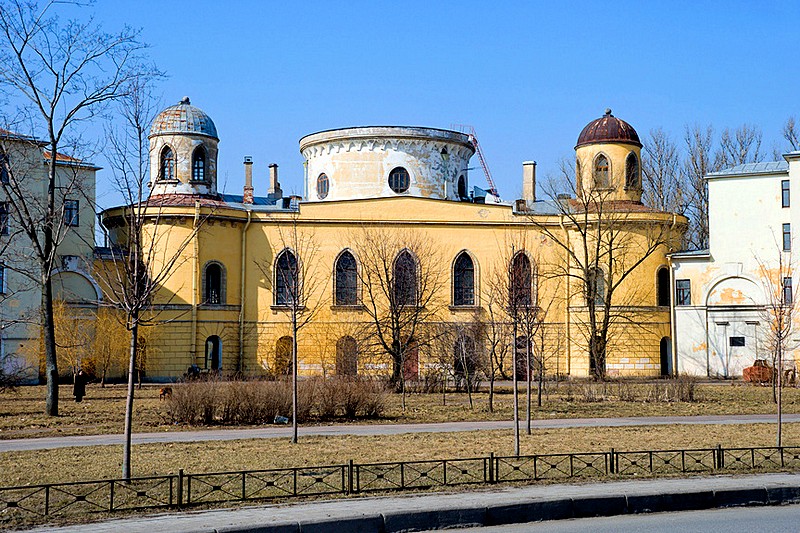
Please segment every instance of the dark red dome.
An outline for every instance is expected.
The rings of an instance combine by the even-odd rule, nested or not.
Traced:
[[[642,147],[638,134],[632,126],[626,122],[613,116],[610,109],[606,109],[606,113],[601,117],[591,122],[584,127],[578,138],[576,148],[586,145],[597,143],[624,143]]]

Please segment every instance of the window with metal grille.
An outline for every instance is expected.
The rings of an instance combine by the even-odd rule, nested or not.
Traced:
[[[327,197],[329,190],[329,181],[328,177],[325,173],[321,173],[317,179],[317,186],[316,184],[317,194],[319,199],[324,199]]]
[[[471,306],[475,305],[475,292],[474,267],[473,260],[467,252],[461,252],[455,261],[453,275],[453,306]]]
[[[687,306],[691,305],[691,281],[687,279],[680,279],[676,281],[676,305],[681,306]]]
[[[279,306],[289,306],[300,300],[300,294],[298,263],[294,254],[289,250],[284,250],[278,257],[276,262],[275,297],[275,304]]]
[[[171,148],[167,146],[162,150],[160,158],[159,179],[164,180],[175,180],[175,157]]]
[[[342,252],[336,262],[335,271],[335,305],[357,305],[358,301],[358,279],[357,264],[355,259],[351,252],[346,250]]]
[[[783,251],[791,251],[791,225],[788,223],[782,225],[782,233]]]
[[[410,178],[407,170],[402,167],[396,167],[389,173],[389,185],[392,190],[397,193],[402,193],[407,191],[410,185]]]
[[[192,157],[192,181],[205,181],[205,167],[206,157],[205,150],[201,145],[194,150]]]
[[[595,186],[600,188],[609,187],[609,163],[607,157],[601,154],[595,159],[594,172],[594,176]]]
[[[782,305],[788,305],[793,303],[792,281],[792,277],[784,277],[782,285]]]

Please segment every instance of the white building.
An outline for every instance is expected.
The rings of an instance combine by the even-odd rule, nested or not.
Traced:
[[[765,306],[770,302],[766,292],[776,283],[764,275],[763,264],[774,272],[782,256],[785,265],[800,256],[793,248],[800,243],[793,235],[800,229],[799,211],[791,203],[800,203],[800,151],[784,155],[785,161],[745,164],[706,176],[709,198],[709,250],[671,254],[673,284],[673,351],[678,372],[711,377],[737,377],[757,359],[771,359],[767,338],[769,319]],[[798,278],[790,275],[777,282],[784,284],[784,292],[789,298]],[[785,359],[795,361],[790,353]]]

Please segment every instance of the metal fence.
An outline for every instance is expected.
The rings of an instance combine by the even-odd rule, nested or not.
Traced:
[[[58,517],[91,513],[164,508],[181,508],[207,504],[293,498],[311,496],[361,493],[511,482],[529,482],[551,480],[722,472],[800,468],[800,447],[727,448],[719,447],[707,449],[618,451],[511,456],[490,455],[486,457],[376,463],[349,463],[337,465],[192,474],[180,470],[178,474],[132,478],[128,481],[116,479],[8,487],[0,487],[0,510],[5,519],[33,517]]]

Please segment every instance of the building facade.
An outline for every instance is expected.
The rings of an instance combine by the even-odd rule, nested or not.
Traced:
[[[800,226],[791,203],[800,197],[800,153],[795,152],[784,155],[784,161],[744,164],[706,176],[709,198],[709,250],[672,254],[670,258],[675,288],[674,325],[673,336],[676,340],[676,357],[679,371],[702,376],[730,378],[741,376],[743,369],[752,365],[756,359],[772,359],[773,346],[770,330],[775,316],[770,310],[783,297],[786,304],[791,304],[797,281],[792,268],[796,265],[793,232]],[[784,359],[793,368],[798,339],[791,335]]]
[[[597,268],[590,292],[584,284],[569,280],[578,268],[573,257],[590,255],[588,248],[578,250],[582,226],[597,226],[602,214],[598,209],[572,209],[582,199],[601,192],[616,235],[631,246],[627,256],[615,259],[629,268],[629,275],[615,283],[614,316],[621,319],[611,324],[604,365],[610,375],[658,375],[672,371],[663,354],[670,347],[670,302],[659,301],[659,272],[686,228],[686,218],[643,206],[639,138],[632,126],[608,113],[586,126],[578,138],[573,197],[536,198],[535,163],[523,163],[523,197],[509,205],[469,184],[469,162],[476,150],[468,136],[454,131],[415,127],[362,127],[323,131],[300,139],[300,150],[305,159],[304,197],[287,197],[282,194],[277,166],[271,164],[265,184],[254,183],[252,157],[244,160],[245,185],[241,195],[220,194],[217,188],[216,166],[218,134],[212,119],[186,99],[157,116],[150,133],[151,193],[147,206],[149,235],[162,265],[177,257],[153,304],[161,325],[154,328],[147,355],[147,376],[152,379],[176,379],[194,364],[210,371],[283,374],[290,371],[292,310],[299,313],[303,326],[298,337],[298,372],[302,374],[390,374],[394,366],[377,340],[375,314],[386,311],[387,302],[378,303],[365,275],[381,250],[391,250],[385,266],[392,285],[383,298],[400,300],[401,313],[424,306],[426,320],[402,367],[405,378],[415,378],[453,363],[454,347],[438,347],[432,330],[461,329],[475,352],[486,352],[485,328],[461,327],[495,320],[509,325],[507,294],[525,294],[523,306],[537,320],[541,349],[529,338],[520,341],[544,359],[547,374],[589,376],[592,366],[586,334],[588,299],[605,296],[613,273]],[[124,208],[113,208],[101,214],[114,246],[125,246]],[[646,250],[655,227],[667,236],[635,261],[636,251]],[[565,213],[580,213],[571,222]],[[510,274],[521,275],[509,286]]]

